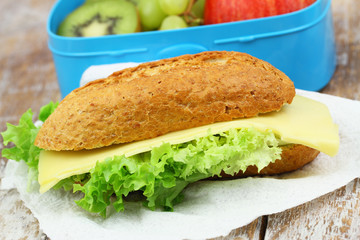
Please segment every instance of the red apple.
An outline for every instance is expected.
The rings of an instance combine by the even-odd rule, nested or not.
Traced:
[[[265,17],[283,14],[299,10],[308,6],[315,2],[317,0],[206,0],[204,12],[204,24],[212,24],[236,21],[250,19]]]

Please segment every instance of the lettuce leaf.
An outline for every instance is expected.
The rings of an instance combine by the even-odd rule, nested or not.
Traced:
[[[149,152],[129,157],[116,156],[97,163],[95,168],[91,170],[89,180],[84,184],[74,184],[74,191],[80,191],[84,193],[84,197],[76,202],[80,206],[89,212],[98,213],[105,218],[108,206],[112,205],[116,211],[124,211],[123,198],[134,192],[141,191],[146,198],[145,205],[151,209],[162,207],[166,210],[173,210],[173,206],[182,199],[181,191],[189,184],[213,176],[219,176],[221,172],[233,175],[241,170],[245,171],[248,166],[255,165],[260,169],[280,158],[281,150],[278,146],[278,141],[272,132],[260,132],[252,128],[248,129],[231,129],[227,132],[216,135],[211,135],[182,144],[172,145],[165,143],[158,147],[154,148]]]
[[[43,106],[40,110],[38,119],[43,122],[45,122],[46,119],[54,112],[57,107],[59,103],[60,102],[55,102],[55,103],[51,101],[49,102],[51,103],[47,103],[49,104]]]
[[[223,172],[232,175],[240,171],[245,171],[248,166],[255,165],[260,170],[271,162],[280,159],[281,149],[278,145],[278,139],[271,131],[260,132],[252,128],[246,129],[231,129],[226,132],[214,135],[209,131],[208,136],[185,143],[173,145],[164,143],[148,152],[129,157],[121,156],[110,157],[103,161],[97,163],[95,167],[88,173],[70,177],[59,182],[53,189],[63,188],[67,191],[73,189],[74,192],[79,191],[83,193],[83,197],[75,202],[81,207],[90,212],[106,217],[109,205],[119,212],[124,210],[124,199],[133,192],[140,193],[144,196],[144,205],[151,209],[155,209],[161,207],[165,210],[172,211],[174,205],[182,200],[182,191],[188,184],[214,176],[218,176]],[[7,124],[7,130],[2,133],[5,147],[11,142],[16,146],[3,149],[2,156],[17,161],[25,161],[29,168],[28,186],[37,179],[40,149],[33,144],[39,129],[33,122],[33,114],[30,108],[21,118],[18,125]],[[44,122],[59,104],[51,102],[40,110],[39,119]]]
[[[3,139],[3,143],[5,147],[11,142],[16,146],[9,148],[4,148],[2,151],[2,156],[16,161],[24,161],[29,166],[28,173],[29,174],[28,181],[28,188],[33,181],[37,181],[38,171],[38,166],[39,156],[41,149],[35,146],[34,142],[39,129],[33,122],[33,113],[31,109],[30,109],[21,116],[18,125],[13,125],[7,122],[7,130],[1,133]],[[51,102],[40,109],[39,117],[41,115],[41,121],[45,121],[48,116],[54,111],[58,104]]]

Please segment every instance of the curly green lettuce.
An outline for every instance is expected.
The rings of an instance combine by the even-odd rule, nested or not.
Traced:
[[[33,113],[31,109],[29,109],[21,117],[17,126],[7,123],[7,130],[1,133],[3,139],[3,143],[6,147],[11,141],[15,146],[10,148],[4,148],[2,151],[2,156],[8,159],[19,161],[23,160],[28,166],[28,184],[30,184],[34,181],[37,181],[38,171],[38,166],[39,156],[41,149],[35,146],[34,143],[37,134],[40,128],[36,126],[33,122]],[[44,106],[40,109],[39,118],[40,121],[45,121],[56,108],[58,104],[51,101],[50,103]]]
[[[83,193],[83,197],[75,202],[87,211],[106,217],[109,205],[119,212],[124,210],[124,199],[130,194],[134,192],[143,194],[144,200],[144,205],[151,209],[161,208],[172,211],[175,204],[181,201],[183,190],[188,184],[214,176],[219,176],[222,172],[232,175],[240,171],[245,171],[248,166],[254,165],[258,167],[259,171],[270,163],[280,158],[281,152],[278,139],[271,131],[261,132],[253,128],[245,129],[231,129],[226,132],[214,135],[209,132],[208,136],[196,139],[185,143],[172,145],[165,143],[147,152],[128,157],[122,156],[109,156],[106,160],[101,159],[89,173],[73,176],[59,182],[53,189],[62,188],[67,191],[79,191]],[[17,161],[24,160],[29,166],[30,178],[37,172],[37,165],[41,149],[33,145],[38,129],[32,122],[32,114],[30,109],[21,119],[18,126],[8,125],[7,131],[2,133],[5,146],[8,142],[12,142],[17,146],[12,149],[3,149],[3,156]],[[46,113],[40,112],[41,120],[45,120],[53,110],[55,106],[43,108]]]

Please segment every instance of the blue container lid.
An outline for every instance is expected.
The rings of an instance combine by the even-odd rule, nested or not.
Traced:
[[[61,91],[63,96],[67,95],[71,90],[77,87],[83,71],[91,65],[95,65],[122,62],[144,62],[186,54],[210,50],[221,50],[245,52],[269,62],[287,74],[294,82],[297,88],[309,90],[319,90],[326,85],[333,73],[336,61],[335,44],[333,32],[332,17],[330,9],[331,0],[318,0],[308,7],[291,13],[263,18],[212,25],[206,25],[175,30],[143,32],[128,34],[81,38],[82,37],[64,37],[56,34],[57,28],[66,16],[84,2],[83,0],[59,0],[54,6],[49,16],[47,27],[49,38],[49,47],[53,54]]]
[[[56,34],[58,27],[67,15],[82,4],[85,0],[59,0],[51,10],[47,28],[49,35],[49,46],[52,51],[61,54],[69,56],[107,55],[114,55],[125,51],[120,49],[125,49],[129,52],[131,48],[139,43],[147,47],[134,49],[132,50],[136,52],[142,52],[146,48],[151,48],[154,43],[145,41],[142,39],[157,40],[162,40],[159,44],[168,43],[174,40],[173,36],[179,37],[179,33],[185,36],[183,40],[188,39],[194,32],[213,32],[215,36],[203,36],[203,38],[213,39],[214,45],[219,45],[231,42],[247,42],[262,38],[273,37],[298,31],[308,28],[315,24],[323,18],[324,10],[327,6],[324,4],[331,1],[325,1],[319,0],[308,7],[295,12],[276,16],[226,23],[209,25],[205,25],[180,29],[164,31],[152,31],[118,35],[110,35],[98,37],[64,37]],[[120,46],[117,40],[122,41]]]

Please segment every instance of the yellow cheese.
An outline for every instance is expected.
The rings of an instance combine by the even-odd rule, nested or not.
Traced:
[[[331,156],[337,153],[339,145],[338,128],[333,122],[327,107],[322,103],[297,95],[294,99],[292,105],[286,105],[278,112],[264,114],[258,117],[222,122],[171,133],[152,139],[126,144],[116,145],[93,150],[73,151],[42,151],[40,155],[39,164],[39,174],[38,178],[40,185],[40,192],[44,192],[48,190],[61,180],[71,176],[88,172],[95,166],[96,162],[101,161],[108,157],[119,155],[131,156],[140,153],[149,151],[154,147],[159,146],[163,143],[177,144],[187,142],[200,137],[208,135],[209,131],[213,134],[224,132],[232,128],[242,128],[253,127],[262,131],[271,130],[285,142],[305,145],[316,149]]]

